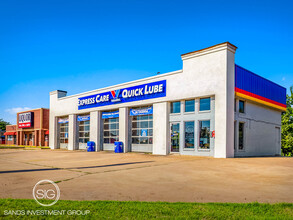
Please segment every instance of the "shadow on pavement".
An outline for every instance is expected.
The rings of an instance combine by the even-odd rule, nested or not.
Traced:
[[[142,161],[140,162],[134,162],[124,163],[112,164],[104,165],[94,166],[80,167],[62,168],[53,168],[35,169],[19,170],[1,171],[0,170],[0,174],[9,173],[13,173],[30,172],[44,171],[61,170],[78,169],[85,169],[96,168],[109,167],[120,166],[136,164],[147,163],[155,162],[153,161]]]

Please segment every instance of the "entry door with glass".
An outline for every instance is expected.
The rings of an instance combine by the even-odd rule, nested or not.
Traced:
[[[179,152],[180,135],[180,123],[171,123],[171,152]]]

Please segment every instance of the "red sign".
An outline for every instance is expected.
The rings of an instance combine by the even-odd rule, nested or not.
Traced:
[[[29,123],[19,123],[19,128],[26,128],[31,127],[31,122],[27,122]]]

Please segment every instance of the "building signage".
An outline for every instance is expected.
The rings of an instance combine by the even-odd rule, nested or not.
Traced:
[[[21,128],[29,128],[33,126],[34,113],[32,112],[27,112],[25,113],[20,113],[18,116],[18,127]]]
[[[153,107],[147,107],[149,108],[134,109],[130,109],[130,116],[145,115],[153,114]]]
[[[162,97],[166,97],[166,80],[161,80],[163,81],[159,81],[141,85],[115,90],[102,93],[88,96],[80,98],[78,98],[78,110],[84,109],[103,106],[122,103],[130,102],[149,99]]]
[[[89,121],[90,119],[90,115],[85,115],[81,116],[77,116],[77,121]]]
[[[119,116],[119,111],[114,111],[116,112],[103,112],[102,115],[102,119],[114,118],[118,118]]]
[[[68,123],[69,121],[69,119],[67,118],[59,118],[58,121],[58,123]]]

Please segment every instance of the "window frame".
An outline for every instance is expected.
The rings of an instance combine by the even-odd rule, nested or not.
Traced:
[[[182,124],[181,121],[171,121],[169,122],[170,124],[170,153],[173,154],[173,153],[175,154],[179,154],[182,149],[181,146],[181,135],[182,137],[181,132],[181,128]],[[172,146],[172,136],[171,138],[172,132],[172,125],[175,124],[179,124],[179,147],[178,151],[179,150],[178,152],[174,151],[171,150]]]
[[[201,119],[203,120],[198,120],[198,148],[197,146],[198,151],[210,151],[211,149],[211,119]],[[201,139],[200,135],[201,129],[200,122],[204,122],[202,121],[209,121],[210,125],[209,123],[209,148],[201,148],[200,145],[200,137]]]
[[[141,115],[131,116],[131,144],[134,145],[153,145],[153,114],[149,114],[147,115]],[[146,137],[142,137],[141,135],[141,131],[142,129],[146,129],[147,131],[147,135]],[[147,122],[147,127],[142,127],[141,124],[145,122]],[[141,143],[141,140],[147,138],[147,143]],[[136,138],[138,139],[138,143],[134,142],[133,139]],[[139,118],[144,116],[148,116],[147,117],[146,119],[141,119]],[[134,122],[135,123],[137,124],[137,127],[133,127]],[[136,131],[136,135],[133,135],[133,132]],[[150,133],[150,129],[151,131],[151,136]],[[142,107],[140,108],[144,108],[146,107]],[[138,117],[135,119],[133,118]],[[151,144],[150,142],[151,139]]]
[[[111,138],[115,140],[114,142],[117,141],[119,141],[119,117],[115,118],[113,118],[103,119],[103,136],[102,143],[105,144],[113,144],[115,143],[111,143]],[[113,132],[115,131],[117,135],[115,136],[111,136],[111,132]],[[105,139],[109,139],[109,143],[105,142]],[[105,137],[105,132],[109,132],[109,135],[106,135]],[[106,129],[105,130],[105,125],[108,125],[108,128]],[[112,127],[111,126],[111,125],[115,125],[115,129]],[[114,119],[112,122],[111,119]],[[106,120],[109,120],[107,123]]]
[[[211,112],[211,99],[212,101],[211,97],[201,97],[203,98],[199,98],[198,107],[198,111],[199,113],[206,112]],[[207,110],[201,110],[201,100],[203,99],[209,99],[209,109]]]
[[[59,123],[59,144],[68,144],[69,132],[69,122],[65,122],[67,123]],[[65,131],[61,131],[61,128],[65,128]],[[64,137],[61,137],[61,133],[63,134],[64,132]],[[67,134],[67,139],[65,136],[66,132]],[[67,132],[66,130],[67,127]]]
[[[238,135],[238,139],[237,150],[240,151],[245,151],[245,132],[246,134],[245,129],[245,122],[243,121],[239,121],[238,126],[238,133],[237,131]],[[243,133],[242,138],[243,140],[242,139],[243,148],[241,149],[239,148],[240,144],[240,136],[239,134],[240,124],[243,124],[243,129],[242,133]]]
[[[195,111],[195,99],[186,99],[188,100],[184,100],[184,113],[194,113]],[[189,101],[193,101],[193,111],[186,111],[186,102]]]
[[[88,120],[84,121],[78,121],[78,141],[79,145],[81,143],[87,143],[90,139],[90,120]],[[84,134],[88,133],[88,137],[86,137],[86,135]],[[80,130],[81,127],[85,128],[82,130]],[[88,130],[84,130],[86,129],[87,126],[88,128]],[[80,142],[80,140],[83,140],[83,142]],[[89,123],[87,124],[86,122],[87,122]],[[80,135],[83,134],[82,136]]]
[[[178,101],[174,101],[170,102],[170,114],[181,114],[181,101],[180,100]],[[175,103],[179,103],[179,112],[172,112],[172,104]]]
[[[246,110],[246,102],[243,100],[239,100],[238,103],[238,112],[242,114],[245,114]],[[240,111],[240,103],[243,103],[243,112]]]
[[[238,150],[237,149],[237,136],[238,138],[237,133],[237,120],[234,120],[234,151]]]

